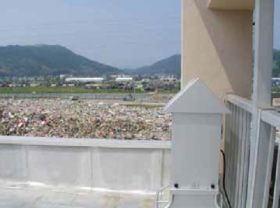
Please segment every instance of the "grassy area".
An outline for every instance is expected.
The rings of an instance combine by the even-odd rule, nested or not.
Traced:
[[[272,98],[280,98],[280,87],[278,86],[273,86],[272,89]]]
[[[132,93],[134,92],[130,90],[116,89],[86,89],[82,87],[50,87],[41,86],[37,87],[0,87],[0,94],[6,94],[35,93],[41,94],[46,93]],[[172,90],[160,90],[157,92],[162,93],[176,93],[180,90],[179,89],[176,89]],[[138,90],[134,91],[137,93],[145,93],[145,92]]]
[[[164,93],[169,94],[175,94],[179,92],[180,90],[179,86],[178,88],[177,88],[170,90],[163,90],[161,89],[157,92],[161,93],[166,94]]]
[[[1,94],[26,93],[71,93],[127,93],[132,92],[131,90],[113,89],[86,89],[82,87],[47,87],[42,86],[38,87],[12,87],[14,88],[6,87],[0,87],[0,92]],[[137,93],[141,93],[141,91],[136,91]]]
[[[280,93],[280,87],[278,86],[273,86],[272,88],[272,92],[275,93]]]

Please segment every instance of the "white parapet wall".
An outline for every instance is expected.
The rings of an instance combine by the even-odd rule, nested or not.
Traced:
[[[0,180],[4,182],[15,182],[41,184],[53,186],[68,186],[90,188],[104,189],[120,191],[136,191],[155,192],[161,187],[169,184],[170,162],[170,142],[166,141],[155,141],[133,140],[129,141],[101,139],[66,139],[2,136],[0,138]]]

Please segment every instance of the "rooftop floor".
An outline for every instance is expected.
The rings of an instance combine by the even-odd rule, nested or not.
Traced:
[[[122,193],[103,191],[84,190],[78,189],[68,189],[64,188],[56,189],[49,187],[32,186],[20,184],[0,184],[0,208],[152,208],[154,205],[154,195],[150,194],[140,193]]]

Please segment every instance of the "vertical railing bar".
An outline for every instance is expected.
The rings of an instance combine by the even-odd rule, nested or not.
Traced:
[[[237,105],[235,106],[234,123],[234,155],[234,163],[233,163],[235,168],[233,168],[234,172],[234,176],[233,185],[234,186],[233,197],[234,200],[233,207],[236,207],[237,197],[238,185],[237,181],[238,171],[238,143],[239,127],[238,123],[239,119],[239,110]]]
[[[229,175],[229,177],[227,177],[231,180],[227,180],[229,184],[228,195],[229,193],[229,198],[232,204],[233,202],[232,198],[233,186],[232,188],[233,180],[233,173],[232,169],[234,165],[233,166],[234,148],[234,134],[233,136],[234,130],[234,117],[235,111],[233,103],[231,106],[231,111],[232,113],[230,117],[231,118],[230,121],[230,151],[228,155],[229,161],[227,164],[229,169],[228,171]]]
[[[229,134],[230,136],[229,132],[230,122],[231,115],[229,114],[227,115],[225,115],[225,124],[224,129],[225,133],[224,144],[225,160],[225,163],[228,164],[228,157],[229,157],[227,153],[229,151],[230,151],[229,147],[230,147],[229,143],[230,141]],[[228,178],[229,172],[227,168],[229,167],[224,167],[225,171],[226,172],[222,174],[225,174],[225,178]],[[227,100],[226,105],[231,112],[230,104]],[[227,187],[228,182],[226,179],[225,183],[226,182],[225,186],[226,190],[228,186]]]
[[[232,114],[228,114],[227,117],[228,121],[227,119],[228,124],[227,122],[226,126],[226,140],[225,153],[226,165],[228,165],[224,168],[226,168],[226,177],[224,178],[229,178],[230,176],[230,170],[231,150],[231,126]],[[228,180],[225,181],[226,188],[228,192],[229,195],[230,193],[230,181]],[[233,114],[232,107],[231,103],[228,103],[228,107]]]
[[[243,189],[244,189],[243,185],[244,171],[245,153],[246,149],[245,150],[246,134],[246,112],[243,110],[241,110],[242,114],[240,121],[240,130],[241,128],[240,135],[240,144],[241,144],[239,148],[240,148],[240,157],[239,161],[240,163],[240,167],[239,176],[240,176],[238,180],[239,184],[238,197],[238,208],[240,208],[242,207],[242,203]]]
[[[232,114],[228,114],[227,116],[226,114],[225,136],[225,161],[226,159],[225,163],[228,165],[224,168],[226,168],[226,173],[225,178],[227,179],[231,178],[231,160],[232,154],[231,156],[232,144],[231,146],[232,140],[231,136],[232,126]],[[230,195],[231,188],[231,184],[230,180],[226,180],[225,183],[226,188],[229,195]],[[229,102],[227,102],[227,105],[230,111],[233,113],[233,105]]]
[[[236,186],[237,174],[237,168],[236,168],[238,163],[237,159],[238,149],[238,115],[238,106],[235,105],[234,108],[234,126],[233,124],[234,130],[234,136],[233,140],[234,144],[233,146],[234,148],[233,159],[234,163],[233,161],[234,168],[232,168],[233,172],[233,178],[234,180],[232,182],[233,187],[232,198],[233,201],[232,206],[235,207],[236,203],[235,199],[236,193],[236,191],[238,187]]]
[[[249,113],[247,112],[245,112],[244,121],[244,138],[243,149],[244,147],[243,154],[243,161],[242,178],[242,197],[240,206],[241,208],[245,208],[246,199],[245,196],[247,191],[246,186],[246,177],[247,177],[246,173],[248,161],[247,152],[248,154],[248,144],[247,146],[249,135],[248,137],[249,127],[248,123],[250,123],[250,119],[248,119],[249,115]]]
[[[234,177],[233,171],[234,165],[234,147],[235,149],[234,142],[235,138],[234,137],[234,130],[235,112],[235,107],[236,106],[232,105],[232,109],[231,124],[230,138],[231,140],[231,150],[229,156],[230,160],[228,166],[229,166],[229,170],[230,176],[228,181],[230,186],[228,191],[229,193],[229,198],[231,202],[231,203],[233,207],[234,202],[233,193],[234,189],[233,185]]]
[[[279,208],[280,189],[280,144],[278,144],[278,150],[276,166],[275,180],[274,189],[273,203],[272,208]]]
[[[244,109],[243,111],[242,122],[241,127],[242,125],[242,133],[241,137],[242,141],[241,142],[242,146],[241,163],[241,170],[240,175],[241,173],[240,187],[241,185],[240,194],[240,200],[239,207],[242,208],[243,199],[244,191],[244,183],[243,185],[244,179],[244,175],[245,163],[246,157],[245,159],[246,145],[246,132],[247,128],[246,125],[247,119],[246,121],[247,115],[247,113]]]
[[[242,204],[242,208],[245,208],[246,206],[247,191],[248,183],[249,166],[250,148],[250,138],[251,120],[252,116],[248,111],[246,114],[246,124],[245,141],[244,166],[244,173],[243,184],[242,184],[244,191],[242,195],[243,199]]]
[[[241,174],[241,156],[242,146],[239,144],[241,144],[242,126],[242,109],[238,108],[237,111],[237,119],[236,126],[237,130],[236,139],[236,145],[237,143],[236,150],[237,154],[236,155],[236,170],[235,193],[235,203],[237,208],[239,207],[240,196],[240,192],[241,184],[240,186]]]
[[[269,141],[270,141],[269,146],[267,162],[266,171],[264,195],[263,205],[262,206],[263,208],[267,208],[268,204],[269,196],[270,185],[271,179],[272,170],[273,160],[274,150],[275,142],[276,132],[276,128],[271,126],[271,131]]]
[[[235,143],[235,179],[235,190],[234,195],[235,201],[234,206],[237,208],[238,208],[238,203],[239,197],[238,199],[239,184],[240,174],[239,176],[240,168],[240,134],[241,130],[240,125],[241,113],[241,109],[238,105],[237,108],[236,120],[235,124],[236,124],[235,130],[236,128]]]

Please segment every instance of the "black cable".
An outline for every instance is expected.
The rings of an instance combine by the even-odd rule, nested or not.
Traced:
[[[225,185],[226,168],[226,164],[225,155],[224,151],[221,149],[220,148],[221,155],[222,153],[223,161],[223,176],[222,183],[226,199],[230,208],[232,208],[228,195]]]

